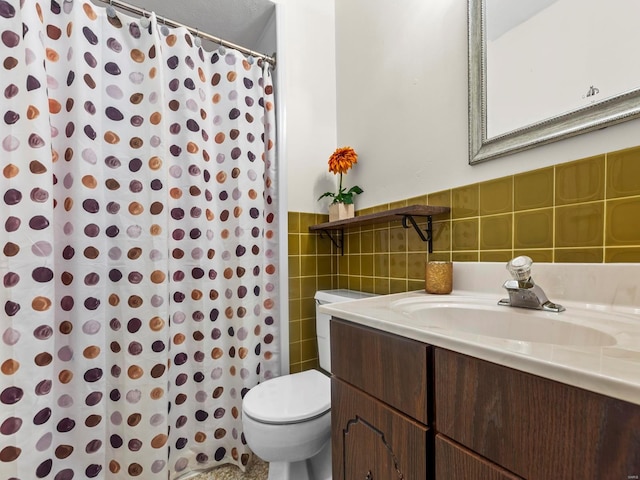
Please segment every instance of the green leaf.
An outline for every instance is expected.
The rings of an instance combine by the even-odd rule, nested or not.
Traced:
[[[359,194],[363,193],[363,190],[358,186],[352,186],[347,193],[350,194]]]
[[[334,197],[335,195],[335,194],[331,192],[327,192],[323,194],[318,198],[318,201],[325,197]]]

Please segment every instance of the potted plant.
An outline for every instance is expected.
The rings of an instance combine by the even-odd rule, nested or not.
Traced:
[[[364,191],[358,186],[354,186],[347,190],[342,184],[343,176],[357,161],[358,157],[356,151],[351,147],[342,147],[337,149],[330,157],[328,163],[330,172],[334,173],[334,175],[339,174],[339,184],[337,193],[331,192],[326,192],[317,199],[319,200],[325,197],[331,197],[333,200],[329,207],[329,221],[341,220],[354,217],[354,196]]]

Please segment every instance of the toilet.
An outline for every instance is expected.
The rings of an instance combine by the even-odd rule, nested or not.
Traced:
[[[330,409],[331,405],[330,376],[317,370],[308,371],[276,377],[254,387],[245,395],[242,405],[242,421],[245,438],[250,449],[263,460],[269,462],[269,480],[331,480],[331,424]],[[341,289],[316,291],[316,325],[320,367],[327,372],[331,371],[330,361],[329,330],[330,316],[319,312],[318,305],[364,298],[373,294]]]

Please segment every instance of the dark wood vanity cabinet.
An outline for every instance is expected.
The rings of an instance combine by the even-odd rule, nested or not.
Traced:
[[[640,480],[640,406],[419,342],[334,318],[331,327],[332,357],[332,434],[333,478],[337,480],[452,480],[456,479],[475,480]]]
[[[431,364],[431,349],[423,343],[334,319],[331,325],[332,365],[332,448],[334,480],[367,480],[432,479],[433,459],[431,454],[433,433],[429,426],[431,404],[428,387]]]

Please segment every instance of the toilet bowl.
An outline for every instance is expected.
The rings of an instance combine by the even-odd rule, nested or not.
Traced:
[[[269,463],[269,480],[331,480],[331,420],[330,411],[331,397],[329,376],[317,370],[310,370],[282,376],[264,382],[251,389],[244,397],[242,407],[242,421],[244,434],[248,445],[255,454]],[[330,316],[320,313],[316,307],[316,323],[320,367],[330,373],[330,357],[329,332]],[[341,289],[318,291],[315,297],[317,305],[357,299],[367,297],[371,294]]]

